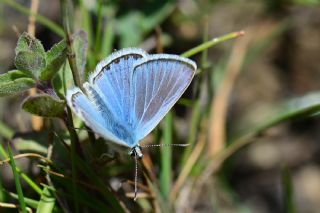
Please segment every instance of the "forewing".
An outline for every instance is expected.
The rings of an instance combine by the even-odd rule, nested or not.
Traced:
[[[98,108],[92,100],[91,100],[85,95],[83,93],[79,88],[75,88],[67,91],[67,97],[66,95],[68,105],[72,108],[73,112],[85,122],[87,126],[88,126],[101,136],[114,142],[121,145],[129,147],[128,146],[128,144],[127,144],[111,131],[110,124],[105,119],[102,115]]]
[[[130,87],[132,75],[133,65],[138,60],[142,58],[146,57],[147,54],[141,49],[133,48],[128,48],[115,52],[105,59],[98,64],[93,74],[89,78],[89,83],[94,89],[100,93],[104,103],[106,104],[112,113],[118,117],[121,121],[125,121],[129,123],[130,105]]]
[[[196,68],[196,64],[192,61],[188,59],[173,55],[161,54],[151,55],[147,58],[138,62],[134,67],[133,76],[133,81],[132,90],[134,94],[131,101],[132,110],[132,120],[134,120],[135,131],[138,139],[141,139],[151,132],[182,95],[190,83],[194,75]]]

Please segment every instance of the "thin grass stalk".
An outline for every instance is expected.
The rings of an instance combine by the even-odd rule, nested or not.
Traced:
[[[11,149],[10,144],[8,144],[8,152],[10,159],[10,163],[14,178],[15,182],[15,184],[17,192],[20,205],[20,208],[23,213],[27,213],[27,211],[26,206],[22,189],[21,184],[20,182],[18,173],[16,167],[13,157],[13,155]]]
[[[24,197],[24,198],[26,205],[27,205],[32,208],[36,208],[38,205],[38,201],[27,197]],[[19,197],[16,193],[5,191],[3,192],[6,193],[8,197],[14,198],[14,199],[18,200],[19,198]]]
[[[16,170],[17,172],[21,177],[34,191],[40,195],[41,195],[41,191],[42,191],[40,187],[29,177],[23,172],[22,172],[20,168],[16,166]],[[1,144],[0,145],[0,152],[3,158],[5,158],[6,159],[0,162],[2,163],[7,162],[7,158],[8,159],[10,163],[10,158]],[[14,160],[16,156],[13,156],[13,158]]]
[[[215,38],[214,38],[209,41],[199,45],[181,54],[181,56],[186,57],[190,57],[211,47],[218,44],[219,43],[232,39],[239,37],[244,35],[244,31],[240,31],[231,33]]]
[[[247,36],[242,39],[238,39],[233,49],[222,81],[217,89],[216,94],[211,104],[210,112],[209,135],[209,144],[208,155],[212,156],[218,153],[225,147],[226,141],[226,123],[227,111],[229,102],[229,98],[233,89],[234,84],[236,79],[240,72],[245,58],[249,43],[251,42],[250,36]]]
[[[286,166],[284,166],[282,170],[282,178],[281,176],[282,182],[282,186],[283,204],[283,212],[288,213],[294,213],[296,212],[294,202],[295,204],[293,197],[294,199],[294,192],[291,174],[289,168]]]
[[[6,201],[7,199],[7,197],[5,193],[4,192],[4,188],[2,176],[0,176],[0,201]],[[0,149],[2,149],[2,146],[0,146]]]
[[[195,91],[193,95],[196,100],[195,101],[192,107],[191,124],[189,131],[188,137],[188,141],[186,142],[190,145],[185,149],[182,159],[181,164],[183,166],[187,160],[193,149],[196,142],[196,139],[199,126],[201,119],[201,115],[203,114],[201,111],[201,102],[200,98],[201,94],[201,87],[204,82],[205,84],[204,74],[206,73],[202,72],[198,75],[198,77],[196,83]],[[209,17],[205,16],[204,24],[203,43],[204,43],[208,42],[209,36],[208,30],[209,30],[208,18]],[[201,70],[205,69],[207,63],[207,59],[208,49],[206,49],[202,51],[201,60]]]

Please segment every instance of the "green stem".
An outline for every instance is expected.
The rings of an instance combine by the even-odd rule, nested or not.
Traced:
[[[34,191],[40,195],[41,195],[42,191],[40,187],[28,176],[23,172],[22,172],[20,168],[16,166],[16,170],[17,172],[21,177]],[[9,158],[9,157],[5,150],[1,144],[0,142],[0,157],[1,155],[3,159],[5,159]]]
[[[69,0],[62,0],[60,1],[61,7],[61,14],[67,42],[67,47],[68,53],[67,55],[69,64],[72,72],[74,83],[76,86],[82,89],[81,81],[77,67],[76,60],[76,56],[72,43],[72,18],[73,16],[71,6],[72,8],[72,6]]]
[[[291,174],[289,168],[286,166],[284,166],[282,170],[282,185],[283,203],[283,212],[288,213],[295,213],[296,211],[295,212],[294,197],[294,192]]]
[[[214,38],[210,40],[207,42],[200,44],[200,45],[193,48],[187,51],[180,55],[184,57],[189,57],[194,55],[207,49],[210,47],[222,42],[244,35],[244,31],[237,31],[239,32],[235,32],[224,35],[217,38]]]
[[[68,106],[67,108],[67,115],[68,113],[67,120],[67,127],[70,135],[71,145],[71,157],[72,177],[72,183],[74,207],[75,207],[75,212],[79,212],[79,207],[78,200],[77,195],[78,197],[76,180],[77,178],[77,171],[76,156],[77,144],[79,144],[79,139],[77,134],[74,128],[71,110]]]
[[[10,159],[10,163],[12,170],[15,182],[15,184],[19,200],[20,206],[21,209],[23,213],[27,213],[26,206],[24,199],[24,196],[22,190],[21,184],[19,178],[18,172],[17,172],[15,163],[13,157],[13,155],[11,149],[10,144],[8,144],[8,151]]]
[[[6,4],[16,10],[26,15],[31,16],[29,15],[34,15],[37,22],[43,25],[58,35],[62,37],[64,37],[64,32],[62,28],[58,25],[45,17],[41,15],[32,13],[31,10],[12,0],[2,0],[2,2]]]

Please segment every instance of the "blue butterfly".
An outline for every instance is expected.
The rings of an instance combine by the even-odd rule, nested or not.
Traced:
[[[153,130],[182,95],[191,82],[197,68],[196,63],[188,59],[176,55],[162,54],[156,54],[150,55],[141,49],[133,48],[128,48],[115,52],[101,62],[96,66],[95,70],[89,77],[88,81],[83,84],[84,91],[77,87],[67,91],[66,99],[68,104],[76,115],[80,117],[91,129],[104,138],[124,147],[131,149],[129,154],[135,156],[136,163],[135,180],[135,200],[137,193],[137,157],[142,158],[141,148],[138,143]]]
[[[153,130],[182,95],[192,80],[197,67],[195,63],[189,59],[175,55],[165,54],[148,54],[141,49],[135,48],[126,48],[113,53],[97,65],[94,72],[90,75],[88,81],[83,84],[84,92],[77,87],[67,91],[66,99],[68,104],[76,115],[80,117],[85,123],[88,126],[99,135],[106,139],[130,149],[129,154],[134,154],[141,158],[143,156],[138,142],[141,140]]]

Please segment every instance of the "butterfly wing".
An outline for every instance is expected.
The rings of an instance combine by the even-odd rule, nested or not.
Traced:
[[[141,49],[133,48],[128,48],[115,52],[105,59],[98,64],[93,74],[89,78],[89,83],[93,88],[93,89],[99,93],[103,101],[113,114],[117,116],[121,121],[125,122],[129,122],[130,106],[130,84],[132,76],[133,64],[137,62],[140,59],[146,57],[147,54]]]
[[[130,87],[132,75],[133,65],[138,60],[148,55],[143,50],[134,48],[127,48],[113,53],[108,57],[97,65],[94,73],[89,76],[89,81],[84,84],[86,95],[78,88],[68,91],[67,98],[68,103],[76,114],[90,127],[96,132],[103,137],[121,145],[132,147],[136,144],[137,141],[132,133],[129,126],[130,94]]]
[[[67,91],[67,95],[66,97],[68,104],[72,109],[75,114],[79,117],[91,128],[97,133],[103,137],[111,140],[119,144],[124,146],[128,146],[127,144],[112,132],[112,123],[110,123],[110,119],[106,120],[102,115],[102,112],[95,103],[86,96],[80,89],[76,87]],[[107,109],[103,112],[106,113]],[[109,113],[105,114],[109,116]]]
[[[188,59],[173,55],[163,54],[158,54],[154,55],[151,55],[144,59],[139,60],[135,65],[133,70],[132,95],[131,101],[132,111],[132,120],[134,120],[135,131],[136,137],[140,140],[150,133],[177,101],[181,96],[191,82],[196,70],[196,64],[192,61]]]

